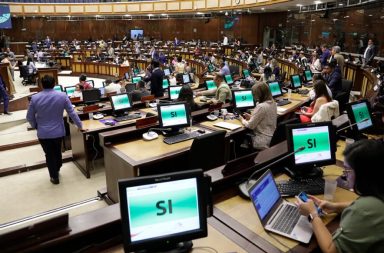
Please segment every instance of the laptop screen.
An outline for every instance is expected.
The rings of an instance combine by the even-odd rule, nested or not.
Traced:
[[[268,83],[271,93],[273,97],[277,97],[282,95],[282,92],[280,86],[278,82],[271,82],[269,83]]]
[[[233,84],[233,80],[231,75],[225,75],[224,78],[226,83],[229,85]]]
[[[250,197],[254,205],[261,220],[263,220],[268,214],[280,198],[280,194],[275,183],[271,172],[267,172],[265,176],[260,179],[252,188],[250,192]]]

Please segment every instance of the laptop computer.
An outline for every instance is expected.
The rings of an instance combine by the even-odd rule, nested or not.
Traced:
[[[309,242],[313,233],[312,225],[305,216],[300,215],[297,207],[292,203],[283,200],[279,192],[272,174],[270,170],[267,170],[249,190],[249,195],[257,213],[265,230],[305,243]]]

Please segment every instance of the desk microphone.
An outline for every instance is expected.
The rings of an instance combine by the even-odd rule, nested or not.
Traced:
[[[357,124],[365,122],[371,119],[368,118],[363,119],[362,121],[356,122],[352,124],[350,124],[347,126],[340,129],[336,131],[336,133],[340,133],[339,132],[352,127],[353,126],[357,125]]]
[[[148,141],[153,140],[157,138],[158,138],[158,134],[153,130],[164,131],[170,131],[173,129],[169,128],[150,128],[147,132],[142,134],[143,139]]]
[[[248,198],[249,198],[249,194],[248,191],[256,182],[256,180],[251,180],[254,175],[259,172],[263,171],[267,169],[271,166],[289,157],[294,154],[304,150],[306,148],[303,146],[294,151],[278,159],[270,164],[267,165],[253,172],[249,178],[244,182],[239,185],[239,190],[241,191],[242,195]]]

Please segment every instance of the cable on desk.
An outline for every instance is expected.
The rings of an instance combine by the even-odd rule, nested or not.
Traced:
[[[288,252],[293,252],[292,249],[285,244],[280,241],[273,233],[266,232],[267,234],[277,242],[284,247],[288,249]]]
[[[200,250],[198,249],[209,252],[213,251],[213,252],[217,253],[219,252],[215,249],[209,246],[200,246],[198,247],[193,247],[193,250],[197,250],[195,249]]]
[[[94,136],[93,135],[89,135],[91,138],[92,136],[92,146],[95,152],[95,154],[93,158],[92,157],[92,161],[91,165],[92,163],[92,168],[95,169],[95,161],[99,153],[95,145],[95,141],[96,141]]]

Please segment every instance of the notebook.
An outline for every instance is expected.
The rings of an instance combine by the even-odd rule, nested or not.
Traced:
[[[294,204],[287,202],[282,199],[270,170],[267,170],[249,190],[249,195],[262,224],[265,230],[305,243],[309,243],[313,232],[312,225],[305,216],[300,215],[298,209]]]
[[[234,123],[223,122],[219,122],[212,125],[214,126],[230,130],[232,131],[242,127],[241,125],[233,124]]]

